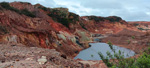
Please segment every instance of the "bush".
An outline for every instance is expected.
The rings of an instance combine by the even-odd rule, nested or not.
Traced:
[[[7,34],[8,33],[8,29],[7,31],[6,27],[0,25],[0,34]]]
[[[114,16],[109,16],[111,17],[106,17],[105,19],[110,21],[111,22],[118,22],[122,20],[120,17]]]
[[[129,40],[127,40],[128,44],[130,44],[132,42]]]
[[[69,19],[71,19],[75,22],[74,23],[77,21],[79,21],[79,15],[78,15],[74,13],[70,12],[69,15]],[[71,18],[72,17],[74,18]]]
[[[5,9],[13,11],[17,12],[15,13],[23,14],[30,17],[36,17],[34,14],[26,9],[21,10],[21,11],[15,8],[10,6],[8,2],[2,2],[1,4],[0,2],[0,6],[4,8]]]
[[[37,8],[44,10],[44,11],[48,11],[48,8],[40,6]]]
[[[135,36],[131,36],[132,39],[135,39]]]
[[[53,13],[48,13],[50,14],[46,14],[54,19],[52,20],[54,20],[60,23],[68,28],[69,28],[69,24],[72,23],[72,20],[68,18],[64,17],[66,16],[62,14],[61,15]]]
[[[21,13],[22,14],[23,14],[30,17],[36,17],[34,14],[26,9],[24,9],[20,11]]]
[[[25,2],[21,2],[19,3],[26,4],[30,4],[32,3]]]
[[[2,10],[1,6],[0,9],[1,10]]]
[[[140,30],[145,30],[142,28],[137,28]]]
[[[2,7],[6,9],[11,9],[11,7],[8,2],[2,2],[0,3],[1,7]]]
[[[69,23],[71,23],[71,21],[69,19],[65,18],[61,18],[57,20],[59,21],[57,22],[59,22],[65,26],[69,28]]]
[[[20,13],[18,9],[15,8],[10,6],[8,2],[1,2],[0,5],[2,7],[5,9],[15,11],[15,12]]]
[[[108,45],[112,45],[112,44],[109,40],[107,43]]]
[[[80,23],[80,25],[83,29],[87,30],[87,29],[83,23]]]
[[[116,16],[104,17],[91,16],[88,16],[89,20],[93,20],[97,22],[106,21],[104,20],[109,20],[111,22],[118,22],[122,20],[121,18]],[[121,23],[123,24],[122,21]]]
[[[89,20],[93,20],[97,22],[104,21],[104,18],[102,17],[92,16],[88,16]]]
[[[124,58],[124,55],[121,54],[121,52],[120,50],[117,54],[115,51],[113,56],[110,52],[107,52],[107,56],[105,58],[101,52],[98,53],[104,63],[110,68],[149,68],[150,66],[150,53],[149,55],[150,51],[150,48],[147,49],[149,50],[145,50],[147,51],[143,53],[140,57],[136,58]],[[109,60],[110,59],[112,60]]]
[[[149,55],[146,53],[143,54],[143,55],[139,57],[136,61],[136,64],[138,68],[149,68],[150,66],[150,55]]]
[[[46,14],[51,17],[52,17],[53,20],[58,22],[67,27],[68,29],[69,27],[70,22],[72,24],[76,24],[76,21],[79,21],[79,15],[77,15],[73,13],[70,12],[69,14],[68,9],[64,8],[55,8],[47,10],[51,13]],[[46,10],[46,8],[38,7],[44,10]]]

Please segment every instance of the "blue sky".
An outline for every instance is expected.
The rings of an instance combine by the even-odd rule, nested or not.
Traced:
[[[73,12],[80,15],[81,16],[88,16],[86,15],[91,16],[89,15],[102,16],[104,17],[109,16],[118,16],[127,21],[150,21],[150,4],[149,6],[150,0],[0,0],[1,2],[4,1],[9,2],[20,1],[29,2],[33,4],[39,3],[44,6],[53,8],[56,7],[62,7],[69,8],[69,11],[72,12]]]

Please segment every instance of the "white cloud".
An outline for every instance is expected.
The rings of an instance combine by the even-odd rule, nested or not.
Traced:
[[[87,15],[105,16],[110,16],[112,15],[119,16],[128,21],[150,21],[150,7],[149,3],[150,1],[148,0],[0,0],[1,1],[6,1],[10,2],[17,1],[25,1],[29,2],[33,4],[39,3],[47,7],[64,7],[69,8],[69,11],[79,14],[80,16]]]

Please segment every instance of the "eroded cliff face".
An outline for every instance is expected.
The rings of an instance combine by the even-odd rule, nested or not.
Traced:
[[[0,3],[0,42],[3,43],[19,43],[23,44],[27,46],[34,47],[40,47],[44,48],[55,49],[63,54],[67,55],[68,56],[74,56],[81,50],[85,48],[89,47],[87,43],[92,42],[92,34],[99,33],[104,34],[109,33],[107,34],[115,33],[125,28],[130,27],[125,21],[120,18],[115,16],[107,17],[103,18],[105,17],[88,16],[80,17],[79,15],[69,12],[67,8],[47,8],[38,4],[34,5],[33,5],[29,3],[18,2],[8,3],[2,2],[4,3]]]

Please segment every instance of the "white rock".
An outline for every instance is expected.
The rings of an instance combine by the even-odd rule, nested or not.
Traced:
[[[34,59],[32,58],[27,58],[24,60],[31,61]]]
[[[42,56],[41,58],[37,60],[39,63],[40,64],[45,64],[47,61],[46,56]]]

